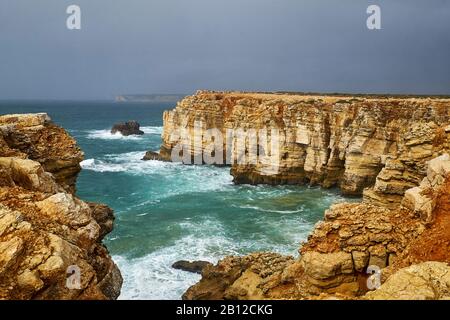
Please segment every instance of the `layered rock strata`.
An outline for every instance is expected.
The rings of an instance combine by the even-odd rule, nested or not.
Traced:
[[[364,298],[371,286],[368,282],[369,273],[383,270],[380,277],[386,292],[394,292],[390,284],[401,280],[385,280],[392,276],[402,280],[414,273],[411,279],[431,268],[429,282],[449,266],[448,227],[450,222],[448,201],[450,186],[449,175],[450,125],[450,98],[359,96],[354,97],[284,94],[200,91],[179,102],[174,110],[164,113],[163,143],[159,154],[167,160],[181,158],[183,162],[206,163],[205,156],[214,156],[215,148],[209,149],[210,143],[223,146],[223,159],[231,155],[229,164],[235,183],[298,184],[318,184],[324,187],[338,186],[344,194],[363,195],[363,202],[336,204],[326,211],[324,221],[318,223],[308,240],[300,249],[301,258],[297,260],[273,254],[256,254],[243,257],[227,257],[216,265],[205,268],[201,281],[186,292],[185,299],[279,299]],[[276,168],[274,172],[267,171],[267,162],[252,159],[255,155],[249,143],[252,131],[257,130],[257,156],[274,154],[268,141],[276,137],[269,133],[265,140],[258,133],[260,129],[280,131]],[[423,290],[437,290],[435,295],[424,294],[420,297],[446,298],[447,294],[443,287],[432,284]],[[227,134],[231,130],[244,130],[244,143],[238,147],[236,138]],[[206,130],[217,128],[223,139],[216,141]],[[390,298],[411,297],[410,290],[406,286],[404,292]],[[380,295],[368,294],[367,299],[387,296],[379,291]],[[444,264],[423,264],[429,261],[440,261]],[[235,159],[246,159],[243,163]]]
[[[114,217],[111,209],[104,205],[84,202],[75,196],[75,184],[83,154],[73,139],[61,128],[52,123],[47,114],[0,115],[0,299],[115,299],[119,295],[122,282],[121,274],[102,242],[103,237],[112,230]]]
[[[227,140],[227,130],[242,129],[246,132],[262,129],[278,129],[281,135],[276,173],[266,173],[265,163],[239,164],[233,161],[231,171],[236,183],[296,184],[309,183],[326,187],[339,186],[344,194],[363,195],[368,202],[394,207],[398,204],[406,190],[418,184],[425,175],[426,162],[449,149],[450,99],[378,97],[313,96],[309,95],[199,91],[195,95],[187,97],[178,103],[175,109],[164,113],[164,127],[161,155],[169,161],[175,148],[182,139],[174,132],[186,132],[191,138],[182,152],[193,158],[205,152],[205,146],[211,143],[205,133],[195,138],[195,124],[200,122],[203,132],[216,127],[223,135],[223,149],[236,156],[242,152],[248,157],[250,147],[230,148],[232,142]],[[195,139],[200,139],[203,144],[195,145]],[[271,150],[265,150],[268,155]]]

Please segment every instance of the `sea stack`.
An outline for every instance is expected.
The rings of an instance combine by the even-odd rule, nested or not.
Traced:
[[[145,133],[144,132],[140,130],[140,124],[136,121],[132,120],[134,121],[129,121],[115,124],[112,128],[111,130],[111,134],[121,133],[123,136],[138,135],[142,135]]]

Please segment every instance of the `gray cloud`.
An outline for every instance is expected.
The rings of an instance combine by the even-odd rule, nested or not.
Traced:
[[[140,0],[1,0],[0,8],[0,98],[108,99],[119,93],[188,93],[200,88],[218,89],[396,93],[450,94],[450,2],[443,0],[400,0],[394,1],[338,0]],[[82,31],[70,31],[65,28],[66,9],[69,4],[79,4],[82,9]],[[369,4],[379,4],[382,9],[382,31],[370,31],[365,27],[366,9]]]

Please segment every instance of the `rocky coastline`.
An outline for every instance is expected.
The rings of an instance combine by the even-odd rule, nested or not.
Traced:
[[[281,160],[276,173],[267,175],[262,164],[230,164],[230,171],[236,184],[307,184],[341,188],[343,194],[363,196],[361,203],[336,203],[324,213],[324,220],[317,224],[305,243],[300,245],[298,258],[268,252],[226,257],[214,265],[203,262],[178,261],[176,268],[202,273],[202,279],[186,291],[182,298],[191,300],[206,299],[450,299],[450,99],[434,97],[326,96],[299,94],[224,92],[200,91],[179,102],[175,109],[164,113],[164,126],[160,153],[148,152],[144,160],[170,160],[177,142],[171,135],[181,129],[193,135],[195,123],[200,121],[205,129],[216,128],[226,136],[227,129],[279,129],[283,134]],[[107,205],[86,202],[76,197],[76,181],[84,155],[74,140],[45,114],[0,115],[0,299],[116,299],[120,293],[123,278],[101,240],[113,229],[114,213]],[[191,159],[204,152],[193,144],[187,151]]]
[[[450,99],[434,97],[327,96],[311,95],[201,91],[179,102],[174,110],[164,112],[163,143],[159,154],[168,161],[178,141],[171,136],[174,131],[184,130],[194,137],[194,124],[200,121],[205,129],[216,128],[225,134],[226,129],[276,128],[284,132],[286,138],[280,146],[283,153],[278,172],[273,175],[261,174],[261,164],[244,165],[230,164],[235,183],[268,184],[316,184],[326,188],[337,185],[344,194],[363,196],[362,203],[338,203],[325,212],[323,221],[317,224],[306,242],[299,249],[300,257],[296,259],[273,253],[256,253],[242,257],[226,257],[214,266],[207,266],[202,272],[202,279],[182,296],[185,299],[450,299],[450,234],[449,230],[450,216]],[[192,158],[203,152],[190,143],[187,151]]]
[[[80,164],[84,155],[74,140],[64,130],[53,123],[47,114],[0,115],[0,299],[116,299],[120,293],[123,277],[102,242],[105,235],[112,231],[114,218],[113,211],[105,205],[82,201],[75,194],[77,176],[81,169]]]

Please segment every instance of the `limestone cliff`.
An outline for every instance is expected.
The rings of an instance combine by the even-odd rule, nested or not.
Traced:
[[[447,153],[450,149],[450,99],[437,98],[363,96],[358,97],[199,91],[198,93],[179,102],[175,109],[164,114],[163,142],[160,155],[168,160],[180,140],[174,139],[173,132],[186,130],[190,140],[182,154],[187,153],[190,159],[204,153],[209,137],[195,135],[195,123],[202,123],[202,129],[218,128],[226,139],[228,129],[279,129],[285,138],[280,140],[280,158],[277,174],[263,173],[264,163],[243,164],[231,163],[231,172],[236,183],[297,184],[307,183],[318,184],[324,187],[339,186],[344,194],[364,195],[362,203],[344,203],[335,205],[325,212],[324,220],[318,224],[300,250],[301,258],[297,260],[270,253],[260,253],[242,257],[227,257],[216,265],[205,268],[201,281],[185,292],[184,299],[320,299],[332,296],[348,299],[386,297],[387,293],[378,295],[369,294],[366,298],[368,269],[381,268],[384,291],[391,292],[390,284],[402,280],[385,281],[391,276],[407,280],[412,271],[404,269],[414,265],[412,278],[431,268],[436,270],[430,273],[430,281],[437,275],[450,269],[448,252],[450,209],[448,202],[450,186],[450,161]],[[433,298],[446,298],[448,293],[442,288],[428,283],[426,288],[440,290]],[[401,297],[413,297],[406,287]],[[429,261],[440,261],[444,264],[423,264]],[[200,138],[201,145],[190,143]],[[232,147],[232,153],[242,152]]]
[[[306,183],[319,184],[324,187],[339,186],[344,193],[360,195],[364,192],[365,199],[369,202],[396,207],[406,190],[418,184],[425,175],[426,162],[449,149],[450,99],[426,98],[361,96],[357,97],[335,96],[313,96],[309,95],[199,91],[179,102],[174,110],[165,112],[164,117],[163,143],[160,154],[169,160],[173,148],[180,141],[171,135],[178,130],[185,129],[193,136],[195,121],[201,122],[204,129],[217,128],[223,133],[225,150],[227,129],[279,129],[283,135],[279,148],[281,152],[277,174],[263,174],[264,164],[259,163],[242,165],[234,163],[231,170],[235,183],[299,184]],[[187,151],[193,157],[202,151],[190,144]]]
[[[52,123],[47,114],[0,115],[0,299],[114,299],[118,297],[122,282],[121,274],[105,247],[101,242],[104,236],[111,231],[114,218],[112,210],[104,205],[84,202],[75,196],[75,184],[83,154],[73,139],[61,128]]]

